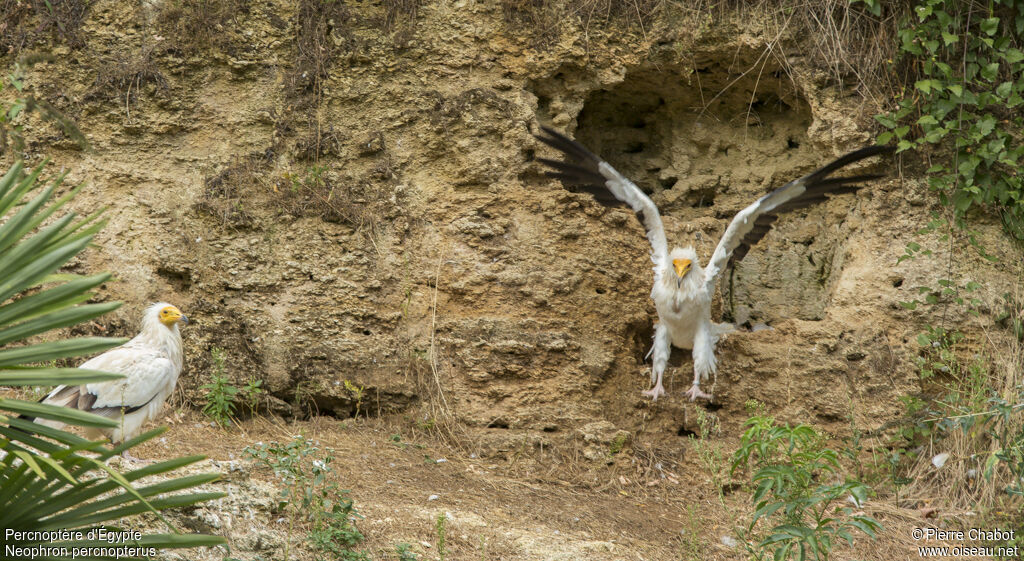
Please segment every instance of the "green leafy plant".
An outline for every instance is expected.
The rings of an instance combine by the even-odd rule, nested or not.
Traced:
[[[939,155],[927,171],[929,185],[961,218],[972,208],[988,208],[1000,213],[1007,231],[1018,239],[1024,239],[1024,182],[1018,163],[1024,153],[1024,145],[1019,141],[1024,125],[1024,79],[1024,3],[1017,0],[994,0],[985,3],[957,0],[919,0],[913,8],[912,21],[905,22],[899,33],[901,63],[914,87],[897,95],[897,109],[875,117],[888,130],[877,139],[883,144],[897,140],[898,152],[933,145],[953,156]]]
[[[112,448],[101,442],[91,442],[71,433],[34,423],[19,416],[56,420],[72,426],[117,427],[117,421],[72,409],[10,398],[0,398],[0,526],[8,530],[82,530],[87,538],[56,541],[32,539],[4,544],[13,547],[47,546],[49,559],[73,559],[73,548],[110,546],[106,541],[88,538],[88,531],[124,523],[125,517],[188,505],[225,496],[221,493],[166,494],[186,490],[216,480],[217,474],[189,475],[135,488],[146,477],[166,474],[205,458],[199,456],[171,459],[123,473],[105,464],[108,459],[162,433],[164,429],[150,431]],[[26,175],[18,162],[0,180],[0,311],[0,386],[28,387],[79,384],[116,379],[121,375],[73,368],[57,368],[52,362],[103,351],[124,342],[120,339],[89,337],[42,341],[52,331],[89,321],[118,307],[118,303],[83,304],[93,297],[91,290],[110,279],[108,273],[86,277],[58,274],[58,269],[86,248],[103,224],[98,213],[78,220],[72,212],[59,217],[58,212],[77,194],[78,187],[55,199],[62,176],[35,192],[42,165]],[[214,536],[182,534],[175,532],[149,535],[132,544],[148,548],[181,548],[222,544],[225,540]],[[6,549],[0,553],[0,559],[9,559]],[[79,558],[97,556],[78,553]]]
[[[438,515],[435,522],[436,540],[436,546],[439,560],[444,561],[447,555],[446,544],[446,526],[447,516],[443,512]]]
[[[308,540],[311,546],[320,554],[328,555],[330,560],[355,561],[369,561],[367,553],[354,549],[365,539],[355,525],[355,520],[361,518],[346,490],[341,489],[329,477],[332,472],[333,450],[321,450],[318,444],[301,436],[296,436],[292,441],[285,443],[272,442],[268,444],[260,443],[245,449],[245,453],[270,470],[281,479],[282,487],[278,509],[288,513],[291,531],[296,521],[302,520],[311,524]]]
[[[362,406],[365,389],[365,387],[356,384],[347,379],[346,378],[343,382],[345,390],[346,390],[355,402],[356,406],[354,416],[358,417]]]
[[[205,404],[202,411],[223,427],[230,425],[236,406],[236,397],[239,392],[238,388],[231,384],[225,371],[225,365],[224,350],[215,346],[211,351],[213,366],[211,376],[211,382],[203,385],[200,389],[205,390]]]
[[[248,408],[251,415],[255,414],[259,404],[259,398],[264,392],[262,385],[262,380],[250,379],[241,390],[241,392],[244,396],[247,408]]]
[[[395,545],[398,561],[417,561],[418,557],[412,549],[411,544],[402,542]]]
[[[873,538],[881,526],[871,517],[854,513],[846,498],[851,497],[857,506],[867,498],[870,489],[859,481],[842,478],[837,452],[824,447],[824,438],[808,425],[778,425],[772,417],[758,415],[750,418],[739,449],[733,455],[732,473],[747,469],[752,463],[754,470],[751,481],[755,489],[753,497],[755,509],[748,527],[749,536],[755,536],[759,521],[775,520],[766,537],[748,547],[755,558],[762,559],[770,550],[774,559],[827,559],[834,546],[834,540],[842,539],[852,546],[856,530]]]
[[[225,352],[222,348],[214,347],[211,351],[212,367],[211,381],[199,388],[206,391],[203,412],[223,427],[229,426],[234,417],[240,399],[252,415],[259,405],[259,397],[264,392],[261,380],[251,379],[240,389],[232,384],[226,372],[225,363]]]

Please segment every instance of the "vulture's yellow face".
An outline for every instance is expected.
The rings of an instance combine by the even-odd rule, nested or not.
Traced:
[[[183,321],[186,325],[189,320],[176,306],[167,306],[160,310],[158,318],[160,322],[169,328],[171,328],[179,321]]]
[[[689,271],[691,267],[692,263],[690,259],[674,259],[673,263],[678,279],[682,279]]]

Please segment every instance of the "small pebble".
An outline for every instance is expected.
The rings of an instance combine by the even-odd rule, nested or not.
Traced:
[[[428,501],[434,501],[439,499],[439,495],[435,494],[433,494],[428,497]]]

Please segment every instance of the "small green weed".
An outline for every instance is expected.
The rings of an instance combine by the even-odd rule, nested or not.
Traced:
[[[334,457],[333,450],[321,449],[318,444],[301,436],[295,436],[292,441],[282,444],[277,442],[259,443],[244,450],[246,454],[274,472],[281,479],[282,487],[278,508],[288,513],[291,531],[296,520],[301,519],[312,524],[307,540],[317,553],[317,559],[327,559],[345,561],[369,561],[369,555],[355,548],[365,539],[354,523],[360,517],[346,490],[340,489],[336,483],[328,479],[333,470],[331,466]]]
[[[365,388],[364,386],[359,386],[347,379],[346,378],[343,382],[345,390],[349,393],[351,397],[356,403],[356,407],[354,416],[358,418],[362,406]]]
[[[235,401],[239,390],[230,383],[225,371],[225,359],[224,350],[218,347],[211,348],[212,365],[211,382],[203,385],[201,389],[206,391],[205,398],[206,403],[203,408],[203,412],[223,427],[229,426],[236,406]]]
[[[419,558],[414,551],[413,553],[411,544],[402,542],[395,545],[398,561],[417,561]]]
[[[837,540],[842,539],[852,546],[855,530],[874,538],[881,525],[871,517],[853,514],[853,508],[846,506],[846,498],[852,496],[858,505],[865,500],[871,489],[858,481],[845,478],[840,482],[841,471],[837,452],[824,447],[825,438],[808,425],[779,426],[771,416],[752,416],[746,423],[747,429],[742,438],[740,447],[733,456],[732,473],[746,469],[752,463],[755,471],[750,479],[755,488],[753,499],[755,509],[748,527],[749,537],[757,536],[758,521],[771,519],[777,522],[758,543],[747,542],[748,551],[757,559],[764,559],[769,553],[776,560],[813,558],[827,560]]]
[[[259,397],[263,392],[261,380],[250,379],[244,387],[240,389],[232,385],[226,372],[225,350],[215,346],[211,350],[212,366],[211,381],[199,388],[206,391],[203,412],[224,428],[231,424],[240,398],[249,410],[250,414],[254,413],[258,405]]]
[[[446,524],[447,518],[446,514],[442,512],[438,516],[435,523],[436,537],[436,544],[439,560],[444,561],[447,555],[446,544]]]

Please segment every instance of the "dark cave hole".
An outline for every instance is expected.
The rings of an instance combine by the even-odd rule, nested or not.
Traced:
[[[630,143],[625,147],[624,152],[628,154],[635,154],[643,152],[645,148],[644,144],[641,142],[634,142]]]
[[[542,429],[543,432],[548,433],[553,433],[558,431],[558,427],[556,426],[544,426]]]
[[[706,66],[708,67],[704,67],[696,69],[696,72],[702,74],[706,74],[711,73],[711,69],[710,66]]]
[[[716,412],[724,406],[719,403],[709,402],[704,407],[707,411],[712,412]]]
[[[509,426],[508,422],[500,419],[495,419],[489,423],[485,428],[509,429]]]
[[[895,280],[894,280],[892,284],[893,288],[900,288],[903,284],[904,280],[903,278],[899,278]]]
[[[813,257],[814,256],[810,254],[809,253],[807,257],[809,262],[812,266],[816,266],[817,265],[814,260]]]
[[[529,161],[534,161],[535,159],[535,150],[531,149],[526,149],[525,152],[526,160]]]
[[[787,148],[792,149],[798,148],[800,147],[800,143],[791,137],[787,139]]]
[[[596,288],[595,292],[598,294],[602,294],[602,295],[606,293],[606,290],[603,288]]]
[[[363,335],[368,336],[372,334],[370,330],[368,329],[363,329],[362,332]]]
[[[664,179],[660,179],[659,182],[662,188],[666,190],[670,190],[674,187],[678,180],[677,177],[672,176]]]
[[[628,126],[635,129],[644,129],[647,125],[646,121],[642,118],[637,118],[631,122]]]
[[[694,208],[706,208],[714,205],[715,201],[715,189],[702,189],[702,190],[695,192],[696,198],[690,205]]]
[[[700,435],[694,431],[688,429],[684,426],[682,426],[677,430],[677,435],[683,437],[697,437]]]

